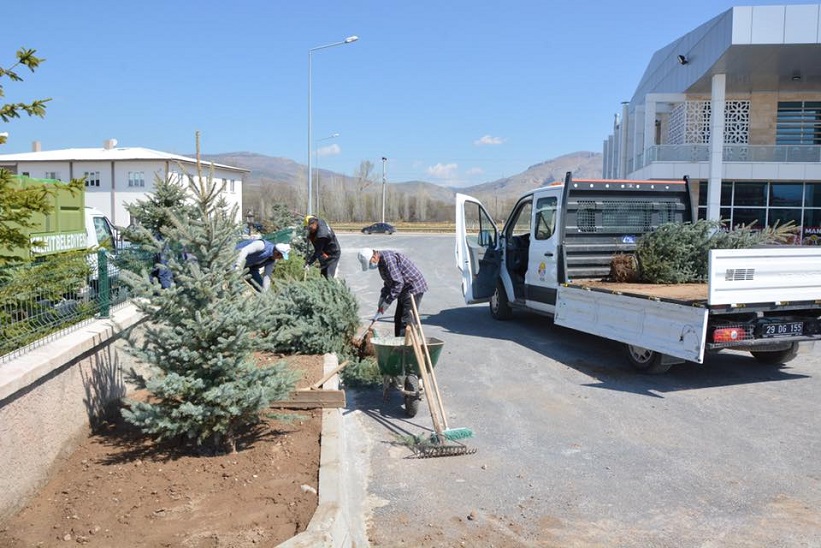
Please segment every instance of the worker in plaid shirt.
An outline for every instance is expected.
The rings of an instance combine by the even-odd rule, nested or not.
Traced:
[[[358,257],[363,271],[371,269],[378,269],[384,285],[381,291],[377,311],[373,319],[378,319],[392,302],[396,301],[397,305],[394,317],[394,333],[396,337],[404,336],[405,327],[413,322],[411,296],[414,298],[418,309],[424,293],[428,288],[427,283],[417,266],[406,256],[396,251],[365,248],[359,251]]]

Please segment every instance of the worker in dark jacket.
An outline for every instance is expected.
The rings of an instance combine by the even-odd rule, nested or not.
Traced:
[[[335,278],[341,251],[336,235],[327,222],[312,215],[305,216],[304,225],[308,231],[308,240],[312,243],[314,250],[313,255],[308,258],[305,265],[308,269],[313,263],[318,261],[321,269],[321,273],[326,279],[331,278]]]
[[[396,337],[404,336],[404,331],[408,324],[413,322],[413,306],[411,300],[412,295],[418,309],[424,293],[428,288],[426,281],[418,267],[406,256],[396,251],[388,250],[376,250],[368,248],[364,248],[359,251],[358,258],[363,271],[377,268],[384,283],[374,319],[378,318],[392,302],[396,301],[397,305],[394,317],[394,333]]]

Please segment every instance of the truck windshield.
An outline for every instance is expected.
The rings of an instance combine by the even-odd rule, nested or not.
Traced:
[[[103,217],[93,217],[93,221],[98,243],[101,247],[105,247],[110,249],[114,249],[114,238],[112,230],[107,220]]]

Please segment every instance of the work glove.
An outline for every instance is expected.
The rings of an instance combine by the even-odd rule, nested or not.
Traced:
[[[384,309],[382,308],[378,308],[372,319],[373,322],[377,321],[384,313]]]

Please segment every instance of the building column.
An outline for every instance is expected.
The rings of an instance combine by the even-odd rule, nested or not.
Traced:
[[[110,165],[111,191],[111,198],[110,203],[111,211],[109,219],[112,223],[116,225],[120,222],[117,218],[116,213],[116,202],[117,198],[116,194],[115,167],[115,162],[111,160]]]
[[[655,135],[656,133],[655,126],[657,110],[657,103],[654,97],[650,94],[648,94],[645,99],[645,109],[644,130],[643,149],[642,151],[643,165],[647,165],[647,153],[655,144]]]
[[[726,74],[717,74],[712,77],[710,131],[710,150],[707,207],[706,216],[708,220],[720,220],[720,204],[723,167],[723,156],[725,121]]]
[[[628,127],[630,123],[629,117],[628,102],[622,102],[622,112],[619,127],[619,132],[617,150],[618,155],[617,174],[615,178],[622,179],[626,178],[627,159],[630,148],[628,142]]]

